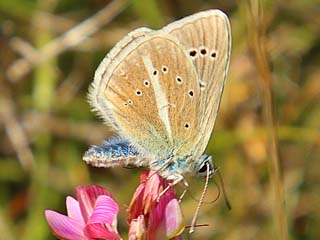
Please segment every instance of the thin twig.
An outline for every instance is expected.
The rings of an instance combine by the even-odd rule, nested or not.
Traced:
[[[69,138],[71,137],[86,142],[90,144],[101,144],[103,140],[107,137],[112,135],[113,133],[109,128],[102,124],[97,124],[90,122],[81,123],[60,118],[52,116],[46,114],[36,113],[29,113],[22,117],[23,121],[23,125],[26,131],[30,135],[34,135],[38,132],[41,132],[44,128],[53,135],[65,138]]]
[[[31,149],[29,148],[29,144],[28,139],[21,125],[17,119],[15,113],[13,100],[9,99],[8,96],[4,95],[3,92],[0,96],[0,117],[5,127],[6,132],[8,137],[12,144],[12,146],[17,154],[19,160],[21,165],[24,169],[24,170],[29,172],[32,168],[34,164],[34,158]]]
[[[37,51],[37,57],[29,59],[23,58],[17,60],[8,68],[7,73],[7,77],[11,80],[9,81],[15,82],[19,80],[32,70],[36,66],[45,61],[51,58],[60,54],[68,49],[77,45],[82,42],[90,36],[97,32],[101,27],[108,23],[124,9],[128,1],[126,0],[114,0],[104,8],[94,15],[79,24],[64,34],[48,43]]]

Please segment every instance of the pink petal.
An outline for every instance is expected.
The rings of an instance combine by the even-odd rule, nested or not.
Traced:
[[[176,236],[181,234],[184,230],[185,224],[183,216],[177,199],[172,199],[167,205],[165,209],[165,222],[166,236],[170,238],[172,238]]]
[[[85,222],[87,222],[92,213],[92,212],[94,208],[95,202],[98,196],[102,195],[106,195],[112,197],[111,192],[110,194],[107,190],[102,187],[98,186],[92,186],[86,187],[80,186],[76,188],[77,198],[79,202],[82,215],[84,218]]]
[[[145,184],[143,183],[138,186],[133,196],[128,209],[128,220],[129,224],[133,219],[139,218],[137,217],[142,214],[143,210],[143,195]]]
[[[154,203],[150,213],[149,225],[148,230],[148,239],[170,239],[179,235],[183,232],[185,226],[179,204],[171,187],[160,199],[158,203]]]
[[[146,229],[145,225],[144,216],[142,215],[141,214],[138,218],[131,221],[128,236],[128,240],[138,240],[145,239]]]
[[[86,187],[86,189],[87,193],[90,198],[95,199],[99,196],[102,195],[106,195],[111,197],[112,198],[113,198],[111,193],[104,188],[100,186],[94,185],[93,185]]]
[[[140,184],[143,183],[147,180],[147,178],[149,175],[150,170],[147,170],[143,171],[140,175]]]
[[[93,212],[90,218],[86,227],[86,233],[90,238],[105,239],[121,239],[117,232],[116,225],[116,217],[119,210],[117,203],[109,196],[104,195],[100,195],[97,199]]]
[[[100,224],[88,224],[85,228],[86,233],[90,238],[91,239],[98,239],[113,240],[117,240],[121,239],[121,238],[117,232],[113,231],[112,230],[112,226],[109,224],[104,224],[106,225]]]
[[[168,182],[164,179],[159,176],[155,171],[144,171],[140,176],[140,184],[136,190],[129,206],[128,211],[128,219],[129,223],[134,219],[138,218],[140,215],[144,215],[145,221],[146,223],[149,222],[148,218],[153,204],[155,204],[160,193],[168,186]],[[170,187],[169,191],[173,191]]]
[[[46,219],[54,234],[55,235],[60,238],[67,240],[89,240],[89,238],[85,237],[84,232],[84,225],[83,225],[76,220],[56,212],[50,210],[46,210],[45,215]]]
[[[97,198],[95,206],[92,214],[89,220],[88,219],[88,224],[99,223],[109,223],[111,224],[116,217],[116,216],[119,211],[119,209],[117,204],[111,197],[104,195],[102,195]]]
[[[85,224],[84,220],[81,213],[79,204],[77,200],[76,200],[72,197],[68,196],[66,200],[66,203],[68,215],[69,217],[74,219],[79,223],[84,226]]]
[[[144,205],[145,203],[144,212],[145,215],[149,211],[151,207],[153,202],[157,199],[160,193],[160,188],[163,189],[162,185],[161,187],[160,185],[161,181],[160,180],[160,176],[156,173],[154,171],[150,171],[149,175],[149,179],[146,182],[143,199],[144,199]]]

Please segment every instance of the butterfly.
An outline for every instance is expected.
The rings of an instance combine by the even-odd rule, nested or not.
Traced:
[[[139,28],[131,32],[116,44],[103,60],[95,72],[95,76],[89,90],[89,101],[94,110],[104,119],[105,123],[113,128],[119,135],[108,140],[101,146],[92,146],[85,154],[83,158],[89,164],[100,167],[129,166],[147,166],[152,170],[157,171],[162,177],[175,183],[181,181],[186,174],[200,175],[213,168],[211,156],[203,155],[214,127],[227,74],[229,64],[231,48],[231,37],[230,24],[227,16],[221,10],[209,10],[197,13],[174,22],[157,31],[146,28]]]

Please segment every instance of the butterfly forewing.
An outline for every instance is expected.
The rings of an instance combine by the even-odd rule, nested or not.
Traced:
[[[229,21],[226,15],[222,12],[218,10],[210,10],[195,14],[175,22],[164,27],[162,31],[169,34],[183,45],[189,57],[193,62],[200,80],[199,84],[201,91],[201,108],[200,112],[201,118],[201,128],[199,134],[199,141],[195,148],[196,151],[195,158],[200,157],[206,147],[213,129],[219,107],[230,58],[231,45],[231,41]]]
[[[145,153],[164,159],[173,154],[183,154],[188,152],[196,142],[197,137],[199,130],[199,106],[200,108],[199,96],[200,92],[198,84],[198,79],[191,60],[187,57],[185,52],[176,41],[170,39],[164,36],[159,36],[155,33],[153,36],[147,37],[140,41],[136,39],[134,42],[135,46],[130,45],[127,52],[126,46],[122,51],[124,54],[118,56],[118,63],[111,65],[112,69],[106,69],[110,73],[108,79],[104,79],[107,83],[103,91],[104,100],[109,113],[109,117],[118,126],[120,134],[129,140]]]

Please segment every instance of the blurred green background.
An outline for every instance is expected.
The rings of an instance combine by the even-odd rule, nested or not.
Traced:
[[[138,27],[145,26],[157,29],[174,20],[202,10],[218,8],[227,13],[230,18],[233,38],[230,70],[215,130],[206,152],[214,157],[215,163],[220,168],[233,209],[229,212],[221,198],[213,204],[205,204],[201,209],[198,224],[206,223],[211,226],[197,228],[195,233],[186,239],[280,239],[275,221],[275,200],[273,192],[271,158],[267,145],[268,128],[263,112],[266,107],[262,94],[264,86],[255,60],[251,35],[259,32],[260,27],[266,29],[265,42],[267,58],[271,71],[275,117],[279,140],[276,146],[279,150],[281,172],[284,185],[285,207],[288,230],[288,239],[320,239],[320,86],[319,1],[306,0],[278,1],[263,1],[263,25],[252,28],[256,23],[250,16],[246,1],[142,0],[86,0],[1,0],[0,5],[0,208],[0,239],[7,240],[53,239],[43,216],[44,209],[53,209],[65,213],[65,197],[73,194],[77,185],[99,184],[109,189],[120,204],[119,231],[126,238],[127,227],[125,210],[136,187],[141,169],[96,169],[89,167],[81,160],[84,152],[91,144],[101,144],[103,139],[115,134],[92,113],[86,99],[87,90],[99,63],[114,44],[130,31]],[[187,223],[191,221],[197,202],[187,195],[182,204]],[[190,190],[195,197],[199,198],[204,179],[188,179],[191,186]],[[211,181],[207,200],[212,200],[218,192],[216,187]],[[87,19],[85,23],[74,29],[78,24]]]

